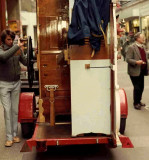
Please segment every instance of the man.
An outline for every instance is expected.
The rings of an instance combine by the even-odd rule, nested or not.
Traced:
[[[145,39],[144,35],[140,32],[139,32],[134,35],[135,41],[133,44],[128,47],[128,50],[126,56],[126,60],[128,63],[128,73],[130,76],[130,78],[134,87],[133,95],[134,101],[134,108],[140,110],[141,108],[141,106],[145,106],[145,104],[141,102],[143,90],[144,90],[144,76],[147,75],[148,75],[148,69],[147,54],[145,50],[145,48],[143,44],[145,43]]]
[[[1,40],[2,44],[0,47],[0,97],[2,104],[4,108],[4,114],[6,130],[6,142],[4,146],[9,147],[13,145],[13,143],[17,143],[20,142],[20,137],[19,139],[17,131],[18,129],[18,110],[19,98],[21,82],[20,79],[20,67],[19,62],[23,63],[25,65],[27,64],[27,60],[23,53],[22,49],[21,48],[24,44],[20,42],[20,39],[18,39],[18,43],[14,45],[13,44],[13,40],[14,42],[15,35],[12,31],[8,30],[4,30],[1,34]]]

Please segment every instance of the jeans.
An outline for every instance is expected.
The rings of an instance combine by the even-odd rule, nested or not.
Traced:
[[[19,100],[20,92],[21,82],[20,80],[18,81],[10,82],[4,81],[0,81],[0,96],[1,102],[4,108],[5,128],[6,126],[6,139],[9,140],[13,140],[13,137],[17,136],[18,128],[18,110]]]

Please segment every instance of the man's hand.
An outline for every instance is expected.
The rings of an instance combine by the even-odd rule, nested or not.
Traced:
[[[21,42],[19,37],[18,41],[18,45],[19,47],[23,47],[24,46],[24,42]]]
[[[137,63],[135,64],[139,65],[146,64],[144,61],[140,60],[139,60],[135,62]]]
[[[23,51],[24,46],[24,42],[21,42],[19,37],[18,42],[18,44],[17,44],[20,48],[14,55],[15,56],[21,55],[21,50],[20,49],[22,49]]]

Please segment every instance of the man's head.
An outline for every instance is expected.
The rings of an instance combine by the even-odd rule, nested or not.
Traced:
[[[145,38],[144,34],[143,34],[140,32],[139,32],[135,34],[134,37],[135,41],[136,41],[141,44],[144,44],[145,42]]]
[[[12,30],[7,29],[5,30],[3,30],[1,34],[1,39],[2,43],[8,45],[10,48],[13,44],[13,42],[15,38],[15,36],[14,32],[10,31]]]

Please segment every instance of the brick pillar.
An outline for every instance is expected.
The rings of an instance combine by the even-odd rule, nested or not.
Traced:
[[[8,20],[20,20],[20,1],[18,0],[7,0],[7,8],[8,16]]]
[[[8,25],[11,30],[16,31],[21,31],[20,15],[20,0],[7,0],[7,6],[8,20]]]
[[[6,1],[4,0],[0,0],[0,34],[2,31],[3,30],[6,28],[6,14],[5,16],[6,8]],[[1,41],[0,39],[0,43],[1,45]]]

